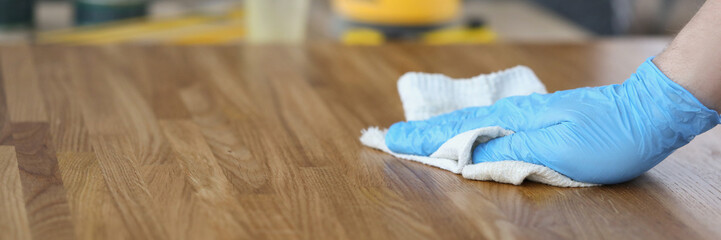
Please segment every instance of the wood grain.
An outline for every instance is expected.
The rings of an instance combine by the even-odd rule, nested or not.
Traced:
[[[14,143],[17,156],[17,160],[20,177],[23,187],[23,195],[33,238],[74,239],[74,234],[72,228],[71,215],[68,204],[65,187],[60,176],[57,159],[49,135],[49,127],[47,123],[23,122],[12,124]]]
[[[22,189],[15,150],[13,146],[0,146],[0,214],[0,238],[5,239],[31,239],[31,233],[24,201],[23,196]]]
[[[0,238],[5,239],[358,239],[680,239],[718,239],[721,233],[715,224],[721,220],[721,129],[716,128],[700,136],[643,176],[627,183],[593,188],[557,188],[528,181],[520,186],[468,180],[432,167],[402,160],[362,146],[357,139],[360,130],[370,125],[387,126],[404,118],[396,89],[396,78],[408,71],[437,72],[456,77],[468,77],[522,64],[531,67],[551,91],[623,82],[644,59],[663,49],[666,40],[636,39],[561,44],[530,45],[447,46],[391,45],[367,47],[312,44],[298,47],[276,46],[206,46],[184,47],[150,46],[2,46],[0,54]]]
[[[68,200],[73,217],[74,229],[76,235],[78,239],[129,239],[131,235],[128,228],[119,216],[121,216],[119,210],[115,204],[108,187],[105,182],[96,156],[94,152],[66,152],[62,153],[58,153],[58,161],[62,176],[63,182],[66,187]]]
[[[9,119],[14,122],[21,122],[25,121],[34,122],[38,122],[47,121],[48,119],[42,97],[39,90],[36,67],[29,46],[18,46],[16,47],[3,49],[0,53],[0,65],[3,70],[2,72],[4,83]]]

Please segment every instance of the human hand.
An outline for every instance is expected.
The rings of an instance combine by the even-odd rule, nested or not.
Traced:
[[[516,160],[546,166],[577,181],[590,183],[609,184],[627,181],[636,177],[658,164],[676,149],[686,144],[696,136],[719,124],[719,115],[702,104],[690,93],[664,75],[649,59],[623,84],[591,88],[582,88],[541,95],[537,94],[504,98],[490,106],[467,108],[422,121],[400,122],[391,126],[386,136],[386,144],[392,152],[428,156],[449,139],[463,132],[484,127],[499,126],[516,132],[479,145],[473,150],[473,163],[508,160]]]

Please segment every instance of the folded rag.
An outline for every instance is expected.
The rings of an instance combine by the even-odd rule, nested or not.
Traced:
[[[439,74],[416,73],[412,72],[404,74],[398,81],[398,89],[403,104],[406,120],[424,120],[437,115],[468,107],[490,105],[497,100],[505,97],[517,95],[527,95],[533,93],[546,93],[545,87],[538,79],[530,68],[523,66],[518,66],[506,70],[490,74],[481,75],[468,79],[455,79]],[[419,162],[450,171],[457,174],[461,173],[464,178],[486,181],[494,181],[519,185],[526,179],[555,186],[566,187],[585,187],[597,185],[575,181],[545,166],[518,161],[501,161],[472,164],[472,155],[473,147],[482,142],[514,133],[513,131],[504,129],[500,127],[487,127],[476,129],[459,134],[446,142],[435,152],[429,156],[398,154],[389,150],[385,143],[385,136],[388,130],[375,127],[371,127],[362,131],[361,141],[364,145],[384,151],[400,158]]]

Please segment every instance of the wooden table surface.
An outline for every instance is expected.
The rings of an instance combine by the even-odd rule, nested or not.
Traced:
[[[398,45],[375,47],[347,47],[332,45],[308,45],[302,48],[217,46],[189,47],[133,46],[94,47],[0,46],[0,239],[298,239],[479,239],[483,238],[608,239],[719,239],[721,232],[717,225],[721,217],[721,127],[709,131],[641,177],[627,183],[591,188],[560,188],[529,182],[520,186],[467,180],[448,172],[417,163],[401,160],[362,146],[358,140],[360,130],[370,125],[387,126],[404,118],[395,86],[397,78],[406,71],[440,72],[455,77],[469,77],[522,64],[533,68],[550,91],[623,82],[645,58],[664,48],[665,40],[608,40],[582,44],[462,46],[437,47]]]

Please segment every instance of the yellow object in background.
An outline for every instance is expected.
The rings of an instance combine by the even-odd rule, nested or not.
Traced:
[[[422,40],[424,43],[432,45],[455,44],[469,44],[490,43],[495,41],[497,37],[495,33],[486,27],[466,28],[457,27],[455,28],[443,29],[430,32],[423,35]]]
[[[496,34],[486,27],[480,19],[469,19],[462,23],[459,18],[462,0],[333,0],[333,8],[339,19],[337,19],[337,34],[342,43],[349,45],[378,45],[388,41],[410,41],[433,45],[446,44],[473,44],[493,42],[496,38]]]
[[[333,5],[335,12],[347,19],[352,21],[371,24],[416,26],[421,25],[436,25],[452,21],[457,17],[460,7],[460,0],[334,0]]]
[[[424,44],[435,45],[462,44],[482,44],[494,42],[497,38],[496,33],[486,27],[467,28],[459,27],[453,27],[451,28],[441,29],[427,32],[420,37],[420,42]],[[368,28],[359,28],[346,31],[341,37],[342,43],[346,45],[380,45],[386,42],[386,39],[382,32]]]
[[[237,42],[245,37],[244,13],[243,9],[232,9],[223,15],[215,15],[193,14],[161,19],[141,18],[67,29],[42,32],[37,35],[37,42],[41,44],[105,44],[135,42],[142,43],[163,43],[188,45],[189,44],[221,44]]]
[[[180,45],[192,45],[215,44],[225,44],[244,37],[246,33],[244,30],[244,25],[242,22],[239,24],[233,24],[221,25],[213,28],[209,27],[202,31],[198,31],[194,33],[168,40],[169,43]]]
[[[207,23],[216,20],[218,17],[194,16],[188,16],[179,18],[149,21],[145,19],[127,20],[121,23],[111,23],[76,28],[72,31],[62,30],[55,32],[38,33],[38,43],[62,43],[85,44],[102,44],[117,43],[131,40],[136,37],[145,34],[177,28],[190,26]]]
[[[346,31],[341,37],[341,41],[347,45],[379,45],[385,43],[385,36],[380,32],[376,30],[372,29],[367,29],[361,28],[359,29],[354,29]]]

